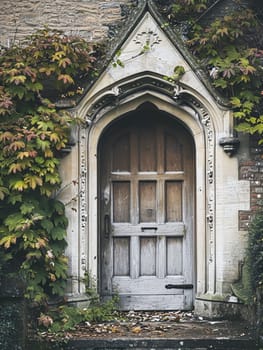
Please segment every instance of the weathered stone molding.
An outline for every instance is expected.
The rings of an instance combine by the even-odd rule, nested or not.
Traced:
[[[160,94],[170,101],[170,103],[187,112],[192,111],[191,114],[195,121],[203,131],[202,131],[205,142],[205,181],[206,215],[206,222],[202,223],[206,226],[206,247],[203,248],[206,250],[207,281],[206,290],[212,293],[215,292],[215,270],[216,256],[215,251],[216,247],[215,230],[215,136],[214,126],[212,122],[211,117],[207,109],[187,87],[180,83],[175,85],[168,82],[156,75],[144,74],[146,75],[134,77],[128,81],[120,82],[116,85],[111,87],[94,98],[87,110],[86,119],[86,126],[92,129],[92,125],[97,123],[110,111],[114,110],[130,99],[132,100],[136,95],[146,91],[155,94]],[[81,158],[82,168],[86,169],[88,165],[84,165],[84,159],[86,154],[86,161],[88,164],[88,156],[86,150],[86,145],[85,132],[87,138],[89,132],[83,128],[80,140]],[[80,216],[81,224],[81,236],[85,235],[86,217],[82,207]],[[82,176],[80,182],[82,195],[87,192],[86,187],[87,180],[85,172],[81,172]],[[82,200],[84,208],[87,206],[83,198]]]
[[[88,171],[88,163],[87,159],[88,155],[87,140],[87,133],[86,128],[81,127],[79,133],[79,177],[80,175],[79,184],[79,237],[79,267],[80,271],[79,272],[80,278],[84,278],[86,272],[88,267],[87,250],[87,245],[88,223],[88,207],[87,192],[88,190],[87,185],[88,177],[87,179]],[[82,288],[80,286],[80,289],[84,288],[82,283]],[[84,292],[84,290],[81,291]]]
[[[229,155],[230,157],[234,155],[237,151],[240,144],[240,142],[238,138],[234,137],[223,137],[225,138],[221,138],[219,141],[220,146],[222,146],[225,153]]]
[[[195,111],[202,125],[205,138],[206,150],[206,196],[207,200],[206,207],[206,215],[207,223],[206,221],[207,243],[207,253],[208,273],[207,288],[209,292],[214,293],[215,291],[215,270],[216,256],[215,252],[216,246],[215,218],[215,134],[213,124],[210,116],[207,110],[197,99],[188,96],[186,99],[186,103],[190,105]]]

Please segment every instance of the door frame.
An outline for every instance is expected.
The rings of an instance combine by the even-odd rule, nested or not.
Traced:
[[[213,133],[213,128],[210,117],[206,113],[202,115],[197,115],[196,111],[186,110],[168,100],[166,96],[153,92],[146,91],[133,96],[116,107],[113,107],[91,123],[88,130],[82,130],[83,136],[85,140],[82,144],[83,151],[88,149],[87,160],[88,167],[87,200],[88,206],[87,210],[88,214],[88,248],[88,271],[94,280],[98,281],[99,261],[98,218],[98,159],[97,155],[99,142],[104,130],[115,120],[129,112],[134,110],[146,101],[152,103],[159,109],[168,113],[172,117],[182,122],[192,135],[197,152],[195,152],[196,190],[195,196],[196,200],[196,212],[195,229],[193,247],[195,259],[194,265],[195,267],[194,271],[196,283],[196,294],[204,294],[209,290],[213,291],[215,278],[214,263],[207,264],[207,254],[214,256],[213,247],[208,246],[207,239],[208,232],[212,236],[214,229],[214,224],[213,220],[214,208],[213,195],[209,195],[209,191],[213,192],[213,181],[211,181],[211,175],[213,178],[213,158],[214,154]],[[206,199],[208,195],[208,202]]]

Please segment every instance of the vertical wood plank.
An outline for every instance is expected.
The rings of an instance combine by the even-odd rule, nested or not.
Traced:
[[[140,240],[140,276],[155,276],[156,274],[156,237],[141,237]]]
[[[168,171],[183,171],[183,152],[182,145],[178,142],[175,133],[174,135],[167,133],[165,135],[165,170]]]
[[[164,223],[166,218],[166,204],[165,200],[166,196],[165,189],[165,180],[164,180],[160,178],[157,182],[157,196],[156,201],[157,199],[157,213],[156,217],[157,223]]]
[[[120,182],[115,181],[114,183],[113,181],[113,222],[117,223],[118,222],[130,222],[130,182],[126,181]]]
[[[158,236],[157,239],[157,277],[161,279],[163,279],[166,275],[166,237],[164,236]]]
[[[130,264],[131,272],[130,274],[132,279],[135,279],[139,277],[140,259],[140,244],[139,237],[137,236],[131,236],[130,255],[131,259]]]
[[[156,181],[140,181],[139,184],[139,212],[140,222],[155,222],[156,220]]]
[[[130,134],[126,134],[121,136],[116,140],[112,146],[112,171],[117,172],[125,171],[128,172],[130,171]]]
[[[181,275],[183,270],[183,268],[182,263],[183,265],[182,256],[182,238],[174,237],[167,237],[166,240],[166,250],[167,271],[167,275]]]
[[[171,222],[182,221],[182,182],[180,181],[166,181],[165,187],[166,201],[166,222]]]
[[[141,131],[140,129],[139,138],[139,171],[142,172],[156,171],[156,138],[155,131],[153,128],[149,128],[149,125],[148,127],[144,127]]]
[[[112,238],[108,239],[104,239],[103,235],[102,233],[101,248],[101,258],[102,262],[101,269],[101,290],[102,294],[106,295],[111,293],[112,289],[112,282],[111,277],[113,274],[113,240]]]
[[[158,174],[163,174],[165,171],[165,137],[164,128],[161,122],[156,125],[156,131],[157,139],[156,137],[157,147],[156,145],[157,150],[156,154],[157,160],[157,170]]]
[[[134,128],[131,131],[131,139],[130,137],[131,143],[131,179],[130,177],[131,183],[131,203],[130,214],[131,222],[134,226],[135,225],[139,223],[139,204],[138,181],[137,176],[139,163],[138,156],[139,158],[138,141],[138,137],[137,133],[134,132]]]
[[[114,237],[113,242],[113,261],[114,259],[113,268],[113,272],[114,276],[128,276],[130,273],[130,239],[125,237],[126,238],[118,237]]]

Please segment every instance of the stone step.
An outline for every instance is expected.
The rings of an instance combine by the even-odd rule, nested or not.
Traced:
[[[252,339],[178,339],[159,339],[131,338],[133,339],[125,338],[117,338],[115,339],[74,339],[64,343],[47,345],[43,344],[33,343],[33,342],[29,344],[27,350],[130,350],[185,350],[260,350]]]

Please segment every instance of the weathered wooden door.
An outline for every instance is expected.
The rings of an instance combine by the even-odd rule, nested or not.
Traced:
[[[103,137],[100,149],[100,218],[100,291],[102,296],[106,297],[117,291],[120,297],[120,305],[123,310],[152,310],[191,309],[193,294],[193,246],[194,188],[193,143],[190,135],[181,125],[160,112],[152,112],[146,110],[125,118],[111,127]]]

